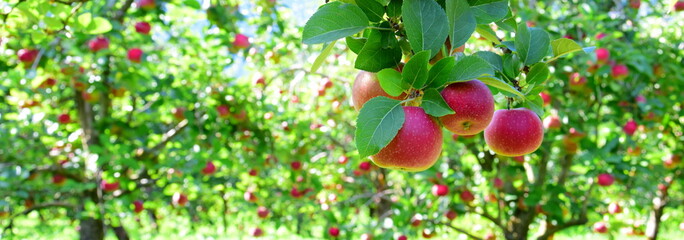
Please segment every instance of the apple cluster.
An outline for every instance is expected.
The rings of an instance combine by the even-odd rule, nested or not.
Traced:
[[[525,108],[495,110],[495,103],[492,93],[486,85],[479,80],[475,79],[470,81],[453,83],[447,86],[441,91],[441,95],[454,113],[436,119],[426,114],[423,108],[414,106],[403,106],[405,121],[392,141],[371,158],[376,165],[384,168],[399,169],[407,171],[421,171],[433,166],[441,154],[443,142],[441,125],[454,134],[461,136],[472,136],[484,131],[485,141],[491,150],[500,155],[512,157],[525,155],[533,152],[540,147],[543,139],[544,128],[540,119],[533,111]],[[396,97],[391,96],[382,89],[376,73],[361,71],[356,77],[352,90],[352,97],[355,109],[360,110],[364,104],[373,98],[380,96],[398,100],[407,98],[406,94],[402,94]]]

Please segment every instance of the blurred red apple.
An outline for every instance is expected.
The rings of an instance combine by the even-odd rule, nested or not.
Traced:
[[[128,51],[127,56],[128,60],[135,63],[140,63],[142,59],[143,53],[143,52],[141,49],[137,48],[133,48]]]
[[[611,186],[614,182],[615,181],[614,177],[610,174],[606,173],[601,173],[603,174],[599,174],[597,178],[597,183],[601,186]]]
[[[35,49],[20,49],[17,53],[17,55],[19,59],[19,61],[23,63],[30,64],[34,62],[37,57],[39,53],[39,51]]]
[[[103,37],[98,37],[94,39],[93,39],[88,42],[88,46],[91,52],[97,52],[101,50],[109,48],[109,41],[107,38]]]
[[[601,233],[606,233],[608,230],[606,223],[602,222],[596,222],[593,226],[593,228],[594,232]]]
[[[448,186],[444,185],[436,184],[432,186],[432,194],[436,196],[445,196],[449,193],[449,189]]]
[[[151,25],[147,22],[139,22],[135,24],[135,28],[136,32],[147,35],[150,31],[151,29]]]
[[[242,49],[247,48],[250,46],[249,37],[248,37],[245,35],[241,34],[237,34],[232,44],[235,47],[238,49]]]
[[[270,213],[268,209],[267,208],[263,206],[259,206],[257,210],[257,215],[258,213],[259,218],[266,218],[269,214]]]

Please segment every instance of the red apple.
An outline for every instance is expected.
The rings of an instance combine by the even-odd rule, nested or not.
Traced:
[[[266,218],[269,214],[270,213],[268,209],[267,208],[263,206],[259,206],[257,210],[257,215],[258,213],[259,218]]]
[[[473,135],[479,133],[484,130],[491,121],[494,111],[494,100],[490,90],[486,85],[478,80],[471,80],[471,81],[455,83],[451,84],[441,91],[441,95],[449,106],[453,109],[455,113],[441,117],[440,119],[444,126],[450,131],[459,135]]]
[[[224,104],[217,106],[216,109],[219,115],[219,117],[224,118],[226,118],[230,116],[230,107],[227,105]]]
[[[681,0],[677,1],[674,5],[674,10],[678,12],[679,11],[680,11],[684,10],[684,1]],[[681,229],[681,224],[680,227]]]
[[[613,66],[611,70],[611,76],[615,79],[623,79],[627,76],[628,72],[628,69],[626,65],[618,64],[617,64]]]
[[[600,40],[604,38],[606,35],[605,33],[599,33],[595,36],[596,40]]]
[[[98,37],[94,39],[93,39],[88,42],[88,46],[91,52],[97,52],[104,49],[108,49],[109,47],[109,41],[107,38],[103,37]]]
[[[248,37],[245,35],[241,34],[237,34],[232,44],[235,47],[238,49],[242,49],[247,48],[250,46],[249,37]]]
[[[20,49],[17,53],[17,55],[19,59],[19,61],[23,63],[30,64],[34,62],[37,57],[39,53],[39,51],[35,49]]]
[[[346,164],[348,161],[348,157],[344,155],[342,157],[341,155],[338,159],[338,163],[341,164]]]
[[[134,211],[135,213],[139,213],[143,211],[144,210],[143,203],[142,201],[138,200],[137,200],[133,202],[134,207]]]
[[[372,235],[368,233],[365,233],[361,235],[360,239],[363,240],[372,240],[373,238],[373,236]]]
[[[407,240],[407,236],[403,235],[402,235],[398,237],[397,240]]]
[[[578,88],[583,86],[586,84],[587,80],[588,79],[584,76],[581,76],[580,73],[576,72],[570,75],[569,82],[570,87]]]
[[[468,190],[465,190],[460,193],[460,199],[464,202],[468,203],[474,201],[475,197],[474,197],[473,193]]]
[[[177,192],[172,196],[172,204],[178,206],[184,206],[187,204],[188,200],[187,196],[181,193]]]
[[[509,110],[501,109],[496,111],[490,124],[484,131],[485,140],[490,149],[500,155],[507,156],[519,156],[531,153],[538,149],[542,142],[544,129],[541,121],[533,111],[523,108]]]
[[[55,173],[52,177],[52,183],[56,185],[63,185],[66,181],[66,177],[62,175],[56,174]]]
[[[254,237],[258,237],[263,236],[263,231],[259,227],[255,227],[255,228],[251,230],[251,235]]]
[[[558,116],[554,114],[551,115],[547,117],[543,120],[543,124],[544,128],[549,129],[555,130],[560,129],[560,128],[562,124]]]
[[[393,97],[386,93],[381,87],[376,73],[361,71],[357,75],[353,84],[352,89],[352,98],[354,107],[357,111],[361,109],[364,104],[371,99],[375,97],[382,96],[394,99],[401,99],[406,96],[403,94],[398,97]]]
[[[632,136],[633,136],[636,131],[638,127],[638,125],[634,120],[630,120],[623,126],[623,130],[627,135]]]
[[[449,220],[453,220],[457,217],[457,213],[456,212],[452,210],[448,210],[445,214],[445,215]]]
[[[252,176],[256,176],[258,175],[258,171],[256,169],[252,169],[249,171],[249,175]]]
[[[421,214],[416,214],[411,218],[410,223],[413,227],[416,227],[421,225],[422,221],[423,218]]]
[[[496,236],[493,233],[489,232],[491,233],[486,233],[483,238],[483,240],[496,240]]]
[[[150,10],[155,8],[156,6],[155,0],[140,0],[137,2],[137,6],[142,9],[146,10]]]
[[[599,174],[597,178],[597,183],[601,186],[611,186],[614,182],[615,181],[614,177],[610,174],[606,173],[601,173],[603,174]]]
[[[645,97],[643,95],[639,95],[635,97],[635,101],[638,103],[645,103],[647,101]]]
[[[257,200],[257,199],[256,195],[251,192],[252,191],[248,191],[246,192],[245,192],[243,196],[246,201],[251,202],[256,202]]]
[[[597,48],[595,52],[598,62],[603,63],[607,62],[610,56],[610,52],[605,48]]]
[[[550,95],[549,94],[544,92],[540,92],[539,95],[542,98],[543,102],[543,106],[545,106],[549,105],[552,101],[552,99]]]
[[[439,184],[436,184],[432,186],[432,194],[439,197],[440,196],[445,196],[449,193],[449,189],[448,186]]]
[[[185,119],[185,115],[184,114],[185,108],[181,107],[177,107],[172,110],[172,113],[177,120],[180,121]]]
[[[108,181],[102,180],[100,184],[101,189],[106,192],[112,192],[119,189],[120,184],[119,183],[119,182],[110,183],[106,182]]]
[[[57,82],[54,78],[47,78],[46,80],[42,82],[39,86],[41,88],[49,88],[55,86]]]
[[[300,170],[302,167],[302,163],[298,161],[293,161],[295,162],[290,163],[292,169],[295,170]]]
[[[332,237],[338,237],[340,232],[339,228],[335,227],[330,227],[328,230],[329,235]]]
[[[493,182],[493,186],[498,189],[502,189],[504,185],[503,180],[497,177],[498,178],[494,178]]]
[[[147,22],[139,22],[135,24],[135,28],[136,32],[147,35],[150,31],[151,29],[151,25]]]
[[[622,213],[622,209],[620,205],[616,202],[613,202],[609,204],[608,208],[608,212],[611,214],[613,214]]]
[[[422,171],[432,166],[437,160],[441,154],[443,142],[442,131],[438,123],[428,115],[421,107],[404,106],[405,120],[401,128],[393,140],[378,153],[370,157],[375,164],[383,168],[398,169],[406,171]]]
[[[201,171],[203,175],[211,175],[215,173],[216,172],[216,168],[212,161],[208,161],[205,166]]]
[[[333,87],[333,83],[330,78],[327,78],[326,76],[324,83],[323,82],[323,87],[326,89],[328,89]]]
[[[608,230],[606,223],[602,222],[596,222],[593,226],[593,228],[594,232],[601,233],[606,233]]]
[[[370,162],[366,161],[359,164],[359,169],[363,171],[369,171],[371,167],[372,166]]]
[[[641,1],[639,0],[630,0],[629,3],[630,7],[634,9],[639,9],[641,4]]]
[[[433,237],[436,233],[434,231],[427,229],[423,229],[422,234],[423,238],[429,239]]]
[[[513,160],[516,162],[521,164],[525,162],[525,160],[524,156],[517,156],[513,157]]]
[[[141,49],[137,48],[133,48],[128,51],[127,56],[128,60],[132,62],[139,63],[140,63],[142,58],[143,52]]]
[[[60,114],[58,117],[58,122],[61,124],[67,124],[71,122],[71,118],[69,114],[63,113],[65,114]]]

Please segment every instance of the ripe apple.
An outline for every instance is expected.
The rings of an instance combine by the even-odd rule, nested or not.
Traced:
[[[671,155],[669,156],[664,158],[663,161],[664,167],[670,169],[677,167],[681,162],[681,157],[677,155]]]
[[[141,200],[137,200],[133,202],[134,207],[134,211],[135,213],[139,213],[143,211],[144,209],[143,202]]]
[[[326,89],[332,88],[334,84],[333,83],[330,78],[327,78],[326,76],[324,83],[323,82],[323,87]]]
[[[150,10],[155,8],[156,6],[155,0],[139,0],[137,4],[138,7],[145,10]]]
[[[513,157],[513,160],[516,162],[521,164],[525,162],[525,160],[524,156],[520,155],[522,156],[517,156]]]
[[[248,192],[245,192],[243,196],[246,201],[251,202],[256,202],[257,200],[257,199],[256,195],[252,192],[250,191],[246,191]]]
[[[641,4],[641,1],[639,0],[630,0],[629,3],[630,7],[634,9],[639,9]]]
[[[604,38],[605,36],[606,38],[606,34],[604,33],[599,33],[595,36],[596,40],[600,40]]]
[[[608,60],[610,56],[610,52],[605,48],[599,48],[595,50],[596,57],[598,62],[602,63],[606,63]]]
[[[245,35],[241,34],[237,34],[232,44],[235,47],[238,49],[244,49],[249,47],[250,46],[249,37],[248,37]]]
[[[613,202],[609,204],[608,208],[608,212],[611,214],[613,214],[622,213],[622,209],[620,205],[616,202]]]
[[[543,120],[543,124],[544,128],[554,130],[560,129],[560,128],[562,124],[558,116],[554,114],[551,115],[547,117]]]
[[[97,52],[104,49],[108,49],[109,47],[109,41],[107,38],[103,37],[98,37],[94,39],[93,39],[88,42],[88,46],[91,52]]]
[[[255,227],[255,228],[251,230],[251,235],[254,237],[258,237],[263,236],[263,231],[259,227]]]
[[[439,197],[440,196],[445,196],[449,193],[449,189],[448,186],[439,184],[436,184],[432,186],[432,194]]]
[[[486,233],[483,238],[483,240],[496,240],[496,236],[493,233],[489,232],[491,233]]]
[[[448,210],[445,214],[445,215],[449,220],[453,220],[457,217],[457,213],[456,212],[452,210]]]
[[[71,122],[71,118],[69,114],[63,113],[58,116],[58,122],[61,124],[67,124]]]
[[[383,168],[398,169],[406,171],[422,171],[432,166],[437,160],[441,154],[443,142],[442,131],[438,123],[428,115],[421,107],[404,106],[405,120],[400,130],[392,141],[375,155],[371,156],[371,158],[375,164]]]
[[[187,195],[177,192],[172,196],[172,204],[177,206],[181,206],[181,207],[186,205],[188,201]]]
[[[216,109],[219,115],[219,117],[224,118],[226,118],[230,116],[230,107],[227,105],[224,104],[217,106]]]
[[[402,99],[406,96],[403,94],[398,97],[393,97],[386,93],[381,87],[376,73],[361,71],[357,75],[353,84],[352,89],[352,98],[354,107],[358,112],[366,102],[375,97],[382,96],[394,99]]]
[[[363,171],[369,171],[371,167],[372,166],[370,162],[366,161],[359,164],[359,169]]]
[[[42,82],[39,86],[41,88],[49,88],[55,86],[57,82],[58,81],[53,78],[47,78],[46,80]]]
[[[421,214],[416,214],[411,218],[410,222],[411,226],[416,227],[421,225],[422,221],[423,218]]]
[[[173,109],[172,108],[172,113],[177,120],[180,121],[184,120],[185,118],[184,111],[185,113],[185,108],[181,107],[177,107]]]
[[[372,235],[368,233],[365,233],[361,235],[360,239],[363,240],[371,240],[373,239],[373,235]]]
[[[112,192],[119,189],[120,184],[119,183],[119,182],[110,183],[106,182],[108,181],[102,180],[100,184],[101,189],[106,192]]]
[[[259,206],[257,210],[257,215],[258,213],[259,218],[266,218],[269,214],[270,213],[268,209],[267,208],[263,206]]]
[[[37,57],[39,53],[39,51],[35,49],[20,49],[17,53],[17,55],[19,59],[19,61],[23,63],[30,64],[34,62]]]
[[[540,92],[539,95],[542,98],[543,102],[543,106],[545,106],[549,105],[552,101],[552,99],[550,95],[549,94],[544,92]]]
[[[538,149],[542,142],[544,129],[541,121],[533,111],[523,108],[509,110],[501,109],[496,111],[490,124],[484,131],[485,140],[490,149],[500,155],[507,156],[519,156],[531,153]]]
[[[585,85],[586,85],[587,79],[585,76],[581,76],[580,73],[576,72],[570,75],[569,82],[570,87],[575,88],[579,88]]]
[[[630,120],[623,126],[623,130],[627,135],[632,136],[633,136],[637,129],[638,125],[634,120]]]
[[[202,174],[205,175],[211,175],[215,173],[216,171],[216,167],[213,163],[212,161],[208,161],[205,166],[201,171]]]
[[[55,173],[52,177],[52,183],[59,186],[59,185],[63,185],[66,181],[66,177],[62,175],[56,174]]]
[[[302,163],[298,161],[293,161],[295,162],[290,163],[292,169],[296,171],[296,170],[300,170],[302,167]]]
[[[606,173],[601,173],[603,174],[599,174],[597,178],[597,183],[601,186],[611,186],[614,182],[615,181],[614,177],[610,174]]]
[[[624,79],[628,74],[628,69],[626,65],[619,64],[615,64],[617,65],[612,66],[611,71],[611,76],[615,79]]]
[[[468,203],[474,201],[475,197],[474,197],[473,193],[468,190],[465,190],[460,193],[460,199],[464,202]]]
[[[407,236],[403,235],[400,236],[396,239],[399,240],[407,240],[408,239]]]
[[[150,31],[151,29],[151,25],[147,22],[139,22],[135,24],[135,28],[136,32],[147,35]]]
[[[133,48],[128,51],[127,56],[128,60],[135,63],[140,63],[143,55],[143,51],[141,49],[137,48]]]
[[[494,111],[494,100],[490,90],[486,85],[478,80],[471,80],[471,81],[455,83],[451,84],[442,90],[441,94],[445,101],[455,113],[441,117],[440,119],[444,126],[450,131],[459,135],[473,135],[482,132],[491,121]]]
[[[684,10],[684,1],[682,0],[677,1],[674,5],[674,10],[678,12]]]
[[[341,164],[346,164],[348,161],[348,157],[344,155],[342,157],[341,155],[338,159],[338,163]]]
[[[329,235],[332,237],[338,237],[340,232],[339,228],[335,227],[330,227],[328,230]]]
[[[255,169],[251,169],[248,174],[251,176],[256,176],[258,175],[258,171]]]
[[[601,233],[606,233],[608,230],[606,223],[602,222],[596,222],[593,226],[593,228],[594,232]]]
[[[498,178],[494,178],[493,182],[493,186],[498,189],[502,189],[504,185],[503,180],[497,177]]]
[[[422,234],[423,238],[429,239],[433,237],[436,233],[434,231],[427,229],[423,229]]]

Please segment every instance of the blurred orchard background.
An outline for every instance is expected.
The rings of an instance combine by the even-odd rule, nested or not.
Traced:
[[[459,137],[444,130],[444,146],[438,162],[427,170],[415,173],[377,168],[368,158],[360,158],[354,143],[357,112],[351,104],[351,87],[358,70],[354,69],[355,54],[340,40],[310,70],[325,46],[302,44],[302,27],[324,1],[284,0],[4,0],[0,2],[0,182],[0,239],[254,239],[426,239],[681,239],[684,235],[683,142],[684,67],[684,3],[673,0],[528,0],[467,1],[470,5],[497,4],[506,16],[488,24],[480,24],[465,45],[464,55],[494,48],[492,42],[512,38],[503,21],[520,22],[547,30],[552,39],[567,37],[592,50],[548,63],[552,72],[538,98],[543,100],[544,142],[537,152],[516,158],[499,156],[488,150],[481,135]],[[503,94],[494,91],[498,110],[507,106]],[[514,235],[524,227],[525,236]]]

